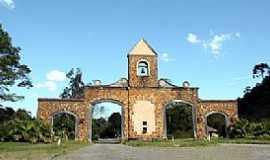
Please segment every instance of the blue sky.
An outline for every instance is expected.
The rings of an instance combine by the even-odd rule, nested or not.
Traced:
[[[14,103],[5,103],[15,108],[23,107],[35,114],[37,107],[37,97],[57,97],[66,84],[63,74],[73,67],[78,67],[82,69],[85,82],[90,82],[95,79],[100,79],[104,83],[109,83],[117,80],[121,77],[127,77],[127,53],[139,39],[145,38],[159,54],[159,78],[170,78],[176,85],[181,85],[183,81],[188,80],[192,86],[199,87],[199,97],[206,99],[234,99],[241,96],[245,87],[249,85],[253,86],[257,80],[252,80],[251,71],[253,66],[258,63],[263,62],[269,63],[270,57],[270,23],[269,19],[270,13],[270,1],[225,0],[221,1],[211,0],[164,1],[158,0],[120,0],[105,0],[91,1],[81,0],[77,1],[51,0],[42,1],[30,0],[0,0],[0,21],[13,39],[14,44],[22,48],[22,62],[29,65],[32,70],[31,77],[36,87],[29,90],[13,88],[13,90],[25,96],[25,100]]]

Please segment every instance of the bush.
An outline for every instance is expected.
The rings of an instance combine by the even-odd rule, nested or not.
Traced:
[[[44,123],[43,122],[31,117],[31,114],[25,110],[21,109],[19,109],[15,111],[11,108],[5,107],[7,108],[0,108],[0,141],[5,141],[26,142],[30,142],[32,143],[43,142],[47,143],[51,141],[51,126],[48,125]]]
[[[0,133],[1,141],[6,141],[25,142],[29,142],[33,143],[42,142],[47,143],[51,141],[51,136],[50,131],[51,133],[51,128],[50,126],[45,124],[40,121],[35,119],[29,120],[20,120],[14,119],[16,120],[11,120],[1,124],[0,127]]]
[[[250,137],[254,138],[263,137],[270,137],[270,121],[268,120],[264,120],[260,122],[249,122],[248,120],[242,119],[233,125],[229,130],[229,134],[231,138],[241,138]]]

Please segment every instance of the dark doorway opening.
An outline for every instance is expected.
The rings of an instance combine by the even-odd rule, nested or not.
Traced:
[[[207,127],[206,129],[208,133],[211,137],[226,137],[227,135],[227,128],[226,119],[225,115],[218,113],[213,113],[207,116],[207,123],[206,127]]]

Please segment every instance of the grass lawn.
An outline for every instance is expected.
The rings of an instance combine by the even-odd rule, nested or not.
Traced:
[[[206,140],[195,140],[192,138],[187,138],[185,139],[175,139],[174,141],[170,140],[166,140],[146,141],[135,140],[131,141],[126,141],[124,144],[131,146],[138,147],[197,147],[210,146],[227,143],[242,144],[270,144],[270,139],[262,138],[249,138],[229,139],[225,139],[221,138],[217,139],[212,139],[210,142]]]
[[[209,142],[205,140],[195,140],[192,138],[188,138],[184,139],[175,139],[174,141],[170,140],[164,140],[146,141],[134,140],[130,141],[126,141],[124,144],[131,146],[138,147],[150,146],[153,147],[190,147],[203,146],[216,145],[217,143],[217,141],[213,141]]]
[[[0,160],[7,160],[5,159],[14,160],[24,160],[45,159],[50,159],[66,153],[80,148],[88,145],[89,144],[85,143],[71,141],[69,142],[64,143],[60,146],[57,146],[57,144],[34,144],[26,143],[6,142],[0,142]]]
[[[218,142],[216,143],[227,143],[242,144],[270,144],[270,139],[268,138],[246,138],[230,139],[224,139],[220,138],[222,139],[217,139],[213,140]]]

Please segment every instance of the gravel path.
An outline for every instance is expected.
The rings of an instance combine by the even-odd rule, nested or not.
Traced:
[[[125,145],[117,144],[95,144],[90,146],[86,147],[72,153],[60,157],[54,158],[57,160],[120,160],[256,160],[270,160],[270,145],[254,145],[232,144],[224,144],[216,146],[202,147],[173,148],[164,148],[134,147],[130,147]]]

